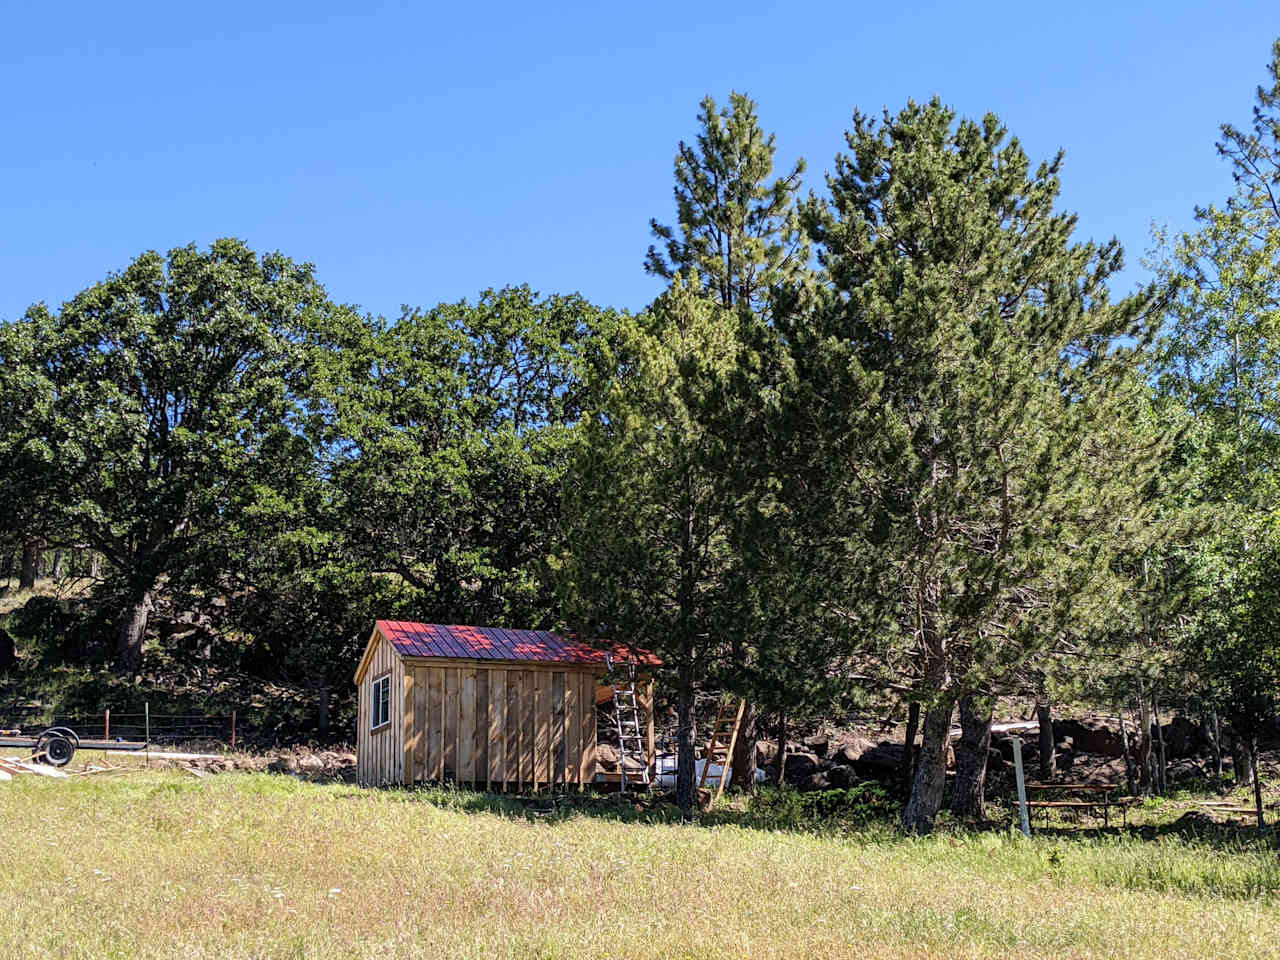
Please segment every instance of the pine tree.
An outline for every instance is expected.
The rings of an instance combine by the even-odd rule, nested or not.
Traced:
[[[847,139],[850,155],[837,157],[829,204],[810,202],[804,214],[830,286],[811,310],[796,309],[780,321],[795,358],[798,388],[789,401],[823,452],[831,524],[845,534],[851,590],[844,602],[867,623],[886,612],[895,629],[879,638],[882,670],[903,666],[925,705],[922,754],[902,823],[906,831],[929,831],[941,802],[947,741],[956,702],[991,687],[1071,625],[1105,617],[1117,595],[1110,560],[1142,531],[1164,438],[1134,429],[1129,413],[1146,389],[1137,372],[1140,347],[1148,338],[1153,290],[1112,305],[1105,281],[1121,264],[1120,246],[1072,243],[1075,218],[1056,211],[1061,155],[1033,169],[1020,145],[993,116],[963,121],[936,100],[875,120],[857,113]]]
[[[704,290],[726,308],[744,307],[758,314],[767,313],[770,288],[791,281],[808,267],[809,252],[795,218],[794,201],[805,166],[799,159],[789,173],[771,181],[776,150],[774,134],[765,135],[759,124],[755,103],[744,94],[733,92],[728,107],[719,111],[712,97],[704,98],[697,118],[701,128],[694,147],[681,141],[675,161],[677,224],[674,228],[651,219],[651,230],[664,249],[651,245],[645,262],[646,271],[670,281],[680,274],[697,274]]]
[[[678,278],[642,322],[627,320],[622,367],[626,370],[588,421],[566,483],[564,518],[564,553],[556,565],[568,623],[587,634],[628,646],[656,651],[665,661],[664,671],[676,695],[678,722],[677,802],[687,816],[695,803],[694,752],[694,688],[722,658],[733,631],[727,620],[733,561],[726,536],[735,516],[736,494],[724,464],[730,453],[706,426],[706,408],[720,404],[723,386],[741,350],[736,315],[701,295],[696,279],[688,287]]]

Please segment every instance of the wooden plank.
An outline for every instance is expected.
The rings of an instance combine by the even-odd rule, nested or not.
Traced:
[[[520,671],[508,670],[506,674],[505,730],[503,735],[504,745],[504,781],[508,784],[514,784],[518,789],[521,785],[520,766]]]
[[[536,789],[535,773],[536,769],[535,756],[536,751],[535,722],[536,698],[535,671],[526,670],[521,672],[521,764],[523,789]]]
[[[582,677],[582,707],[581,716],[582,744],[581,779],[585,786],[594,783],[597,768],[596,756],[597,736],[597,709],[594,695],[598,684],[595,675],[585,672]]]
[[[443,674],[443,689],[444,693],[443,710],[443,774],[445,780],[456,781],[458,777],[457,750],[459,687],[459,669],[444,669]]]
[[[489,695],[489,731],[488,735],[489,747],[488,781],[490,789],[503,789],[506,781],[505,770],[506,696],[506,670],[493,668],[490,672]]]
[[[367,783],[365,767],[367,762],[368,744],[367,721],[367,685],[362,680],[358,687],[357,729],[356,733],[357,749],[357,782],[363,786]]]
[[[417,781],[424,781],[430,778],[426,762],[427,721],[426,710],[427,688],[427,672],[425,668],[416,667],[412,669],[414,693],[413,710],[414,749],[414,765]]]
[[[475,720],[472,732],[475,762],[475,780],[477,784],[484,783],[487,789],[488,767],[489,707],[490,703],[489,688],[491,671],[487,668],[478,668],[476,677],[475,700]]]
[[[565,742],[564,783],[569,784],[581,784],[580,774],[581,760],[581,725],[578,706],[581,684],[578,672],[567,672],[565,676],[564,693],[564,734]]]
[[[647,695],[645,701],[645,708],[647,720],[647,759],[651,780],[656,777],[656,750],[655,727],[655,692],[654,683],[651,679],[646,686]]]
[[[403,687],[402,718],[401,728],[402,732],[401,741],[403,753],[403,768],[402,783],[411,784],[415,781],[414,759],[417,745],[413,723],[414,681],[413,671],[405,669],[402,683]]]
[[[713,802],[719,800],[723,793],[732,763],[746,703],[745,699],[740,699],[738,705],[727,748],[721,775],[717,784]],[[710,757],[707,757],[706,765],[710,766]]]
[[[428,668],[426,686],[427,701],[426,706],[426,763],[427,779],[440,782],[443,778],[443,730],[442,726],[443,698],[443,670],[436,668]]]
[[[561,670],[551,673],[551,687],[549,707],[550,721],[550,772],[549,781],[554,785],[563,786],[565,782],[565,738],[564,734],[565,718],[565,674]]]
[[[535,772],[534,777],[537,784],[544,785],[550,784],[550,675],[545,672],[536,672],[535,677],[535,706],[534,710],[535,738]]]
[[[458,759],[458,782],[470,784],[474,782],[475,772],[475,739],[474,735],[476,719],[476,669],[474,665],[460,668]]]

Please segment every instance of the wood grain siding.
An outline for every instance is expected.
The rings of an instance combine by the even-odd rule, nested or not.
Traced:
[[[359,782],[369,785],[453,781],[499,790],[581,786],[592,782],[596,772],[596,691],[600,668],[575,665],[402,657],[376,633],[361,667],[358,696],[357,767]],[[373,680],[388,675],[391,687],[390,722],[376,731],[370,731]]]
[[[359,783],[372,785],[401,782],[404,765],[403,748],[406,725],[403,691],[406,683],[404,663],[391,646],[378,634],[371,641],[372,648],[359,681],[359,704],[357,722],[357,770]],[[390,722],[375,731],[370,730],[372,710],[372,682],[385,675],[390,675]]]

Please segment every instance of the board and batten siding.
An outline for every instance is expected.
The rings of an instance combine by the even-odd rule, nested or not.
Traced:
[[[375,646],[359,680],[359,706],[357,726],[357,770],[359,783],[373,785],[401,782],[403,755],[401,733],[403,726],[403,700],[397,693],[403,688],[405,671],[403,661],[391,645],[378,634],[374,639]],[[370,730],[372,703],[372,683],[388,673],[390,677],[390,722],[375,731]]]
[[[376,633],[358,681],[357,775],[360,783],[368,785],[453,781],[499,790],[588,785],[596,775],[597,735],[596,692],[603,668],[580,664],[401,657],[381,635]],[[369,731],[373,680],[389,673],[391,677],[391,723],[377,731]]]
[[[509,661],[503,662],[406,658],[403,662],[399,782],[455,781],[499,790],[591,784],[596,774],[596,691],[600,673],[582,666]]]

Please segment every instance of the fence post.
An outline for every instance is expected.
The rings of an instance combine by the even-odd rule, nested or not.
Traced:
[[[106,708],[104,716],[104,741],[110,741],[110,708]]]
[[[236,748],[237,742],[237,711],[233,709],[231,716],[231,748],[234,752]]]
[[[150,750],[149,719],[149,701],[144,706],[145,739],[146,749],[146,758],[145,765],[149,768]]]

